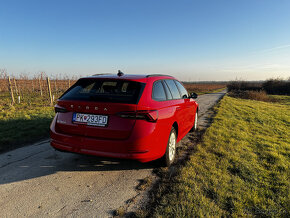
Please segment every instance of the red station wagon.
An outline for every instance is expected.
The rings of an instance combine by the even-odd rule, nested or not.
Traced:
[[[134,159],[144,162],[160,159],[164,165],[168,166],[174,161],[176,148],[176,143],[182,139],[191,129],[195,130],[197,127],[197,121],[198,105],[194,100],[197,96],[194,92],[189,96],[187,91],[181,83],[173,77],[165,75],[124,75],[121,71],[116,75],[97,75],[80,79],[59,98],[55,107],[56,116],[53,120],[50,128],[51,142],[51,146],[58,150],[106,157]]]

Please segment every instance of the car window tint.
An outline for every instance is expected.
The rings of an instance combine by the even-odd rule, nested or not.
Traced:
[[[60,99],[63,100],[76,100],[87,101],[104,102],[121,103],[136,104],[138,101],[143,89],[143,85],[138,82],[122,80],[113,80],[91,79],[79,79],[75,85],[71,87],[68,91],[63,94]]]
[[[164,87],[167,97],[168,100],[174,99],[173,98],[167,84],[165,83],[163,83]]]
[[[178,89],[174,81],[172,80],[165,80],[165,81],[168,86],[173,97],[173,99],[180,99],[181,97]]]
[[[175,80],[175,82],[181,94],[182,98],[187,98],[188,97],[188,93],[186,89],[184,87],[180,82]]]
[[[166,95],[164,90],[163,85],[161,81],[158,81],[154,83],[152,93],[152,98],[157,101],[161,101],[166,100]]]

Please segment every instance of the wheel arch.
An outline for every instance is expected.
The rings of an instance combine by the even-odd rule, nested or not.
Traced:
[[[178,125],[176,121],[175,121],[172,126],[175,130],[176,132],[176,136],[178,139]]]

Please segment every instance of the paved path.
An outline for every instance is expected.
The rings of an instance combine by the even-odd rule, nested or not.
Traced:
[[[14,150],[0,155],[0,209],[1,217],[94,217],[108,217],[112,216],[112,211],[127,203],[125,202],[138,194],[134,188],[138,185],[140,180],[151,174],[154,166],[150,163],[143,164],[133,161],[121,160],[117,160],[74,154],[57,152],[52,149],[47,140],[43,142]],[[197,100],[200,105],[200,117],[201,125],[203,125],[207,110],[213,106],[224,95],[224,91],[220,93],[210,94],[200,96]]]

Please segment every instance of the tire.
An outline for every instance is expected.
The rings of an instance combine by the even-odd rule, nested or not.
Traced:
[[[161,165],[167,167],[168,167],[174,162],[176,151],[176,142],[177,140],[176,131],[174,127],[172,127],[169,137],[165,153],[163,157],[161,159]]]

